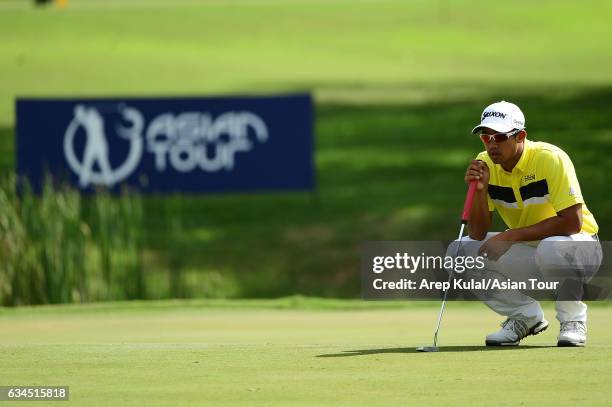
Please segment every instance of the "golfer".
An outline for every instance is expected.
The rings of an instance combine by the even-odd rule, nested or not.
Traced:
[[[490,265],[510,279],[516,273],[536,276],[546,274],[547,270],[569,270],[580,267],[599,268],[602,256],[601,247],[597,238],[598,226],[593,215],[585,203],[572,162],[566,153],[552,144],[528,140],[523,112],[514,104],[503,101],[487,106],[481,117],[481,122],[471,131],[479,135],[486,149],[471,162],[465,174],[465,182],[478,181],[477,188],[468,224],[470,245],[478,254],[486,256]],[[500,330],[486,337],[486,346],[517,345],[525,336],[538,334],[549,326],[539,302],[515,289],[511,292],[488,293],[483,300],[492,309],[506,318]],[[558,346],[585,346],[587,330],[587,306],[579,300],[556,302],[556,317],[561,325],[557,341]],[[490,231],[493,214],[496,210],[509,229],[496,233]],[[592,242],[587,244],[577,242]]]

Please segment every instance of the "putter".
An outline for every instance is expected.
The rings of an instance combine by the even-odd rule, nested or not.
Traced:
[[[457,248],[455,254],[455,258],[458,254],[461,246],[464,229],[469,217],[478,180],[474,180],[470,182],[465,201],[461,219],[461,225],[458,240]],[[447,295],[450,290],[446,290],[444,294],[443,299],[437,321],[436,329],[434,333],[433,344],[432,346],[421,346],[416,348],[417,351],[422,352],[438,352],[437,341],[439,331],[442,318],[445,308],[447,300]],[[454,269],[450,270],[448,282],[450,284],[454,273]]]

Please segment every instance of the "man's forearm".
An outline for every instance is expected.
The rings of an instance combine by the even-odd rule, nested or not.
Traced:
[[[577,224],[561,216],[556,216],[544,220],[531,226],[521,228],[506,230],[507,235],[505,240],[512,241],[532,241],[541,240],[553,236],[568,236],[580,232],[580,224]]]
[[[487,195],[488,193],[486,187],[484,189],[477,191],[475,195],[469,221],[468,222],[469,235],[471,239],[480,240],[484,239],[490,227],[491,221],[491,216],[488,208]]]

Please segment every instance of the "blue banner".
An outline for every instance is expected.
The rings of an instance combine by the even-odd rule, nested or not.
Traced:
[[[117,191],[124,185],[146,192],[203,192],[281,190],[312,190],[315,186],[313,155],[313,102],[309,94],[259,97],[180,98],[75,99],[20,99],[16,101],[17,173],[28,178],[36,190],[40,189],[46,175],[67,180],[81,190],[91,191],[101,186]]]

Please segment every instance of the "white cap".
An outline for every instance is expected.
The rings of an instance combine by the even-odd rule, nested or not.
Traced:
[[[525,128],[525,116],[517,105],[504,101],[499,101],[501,102],[493,103],[485,108],[481,116],[481,123],[475,127],[471,132],[474,133],[483,128],[489,128],[495,131],[504,133],[509,132],[515,129],[521,129]]]

